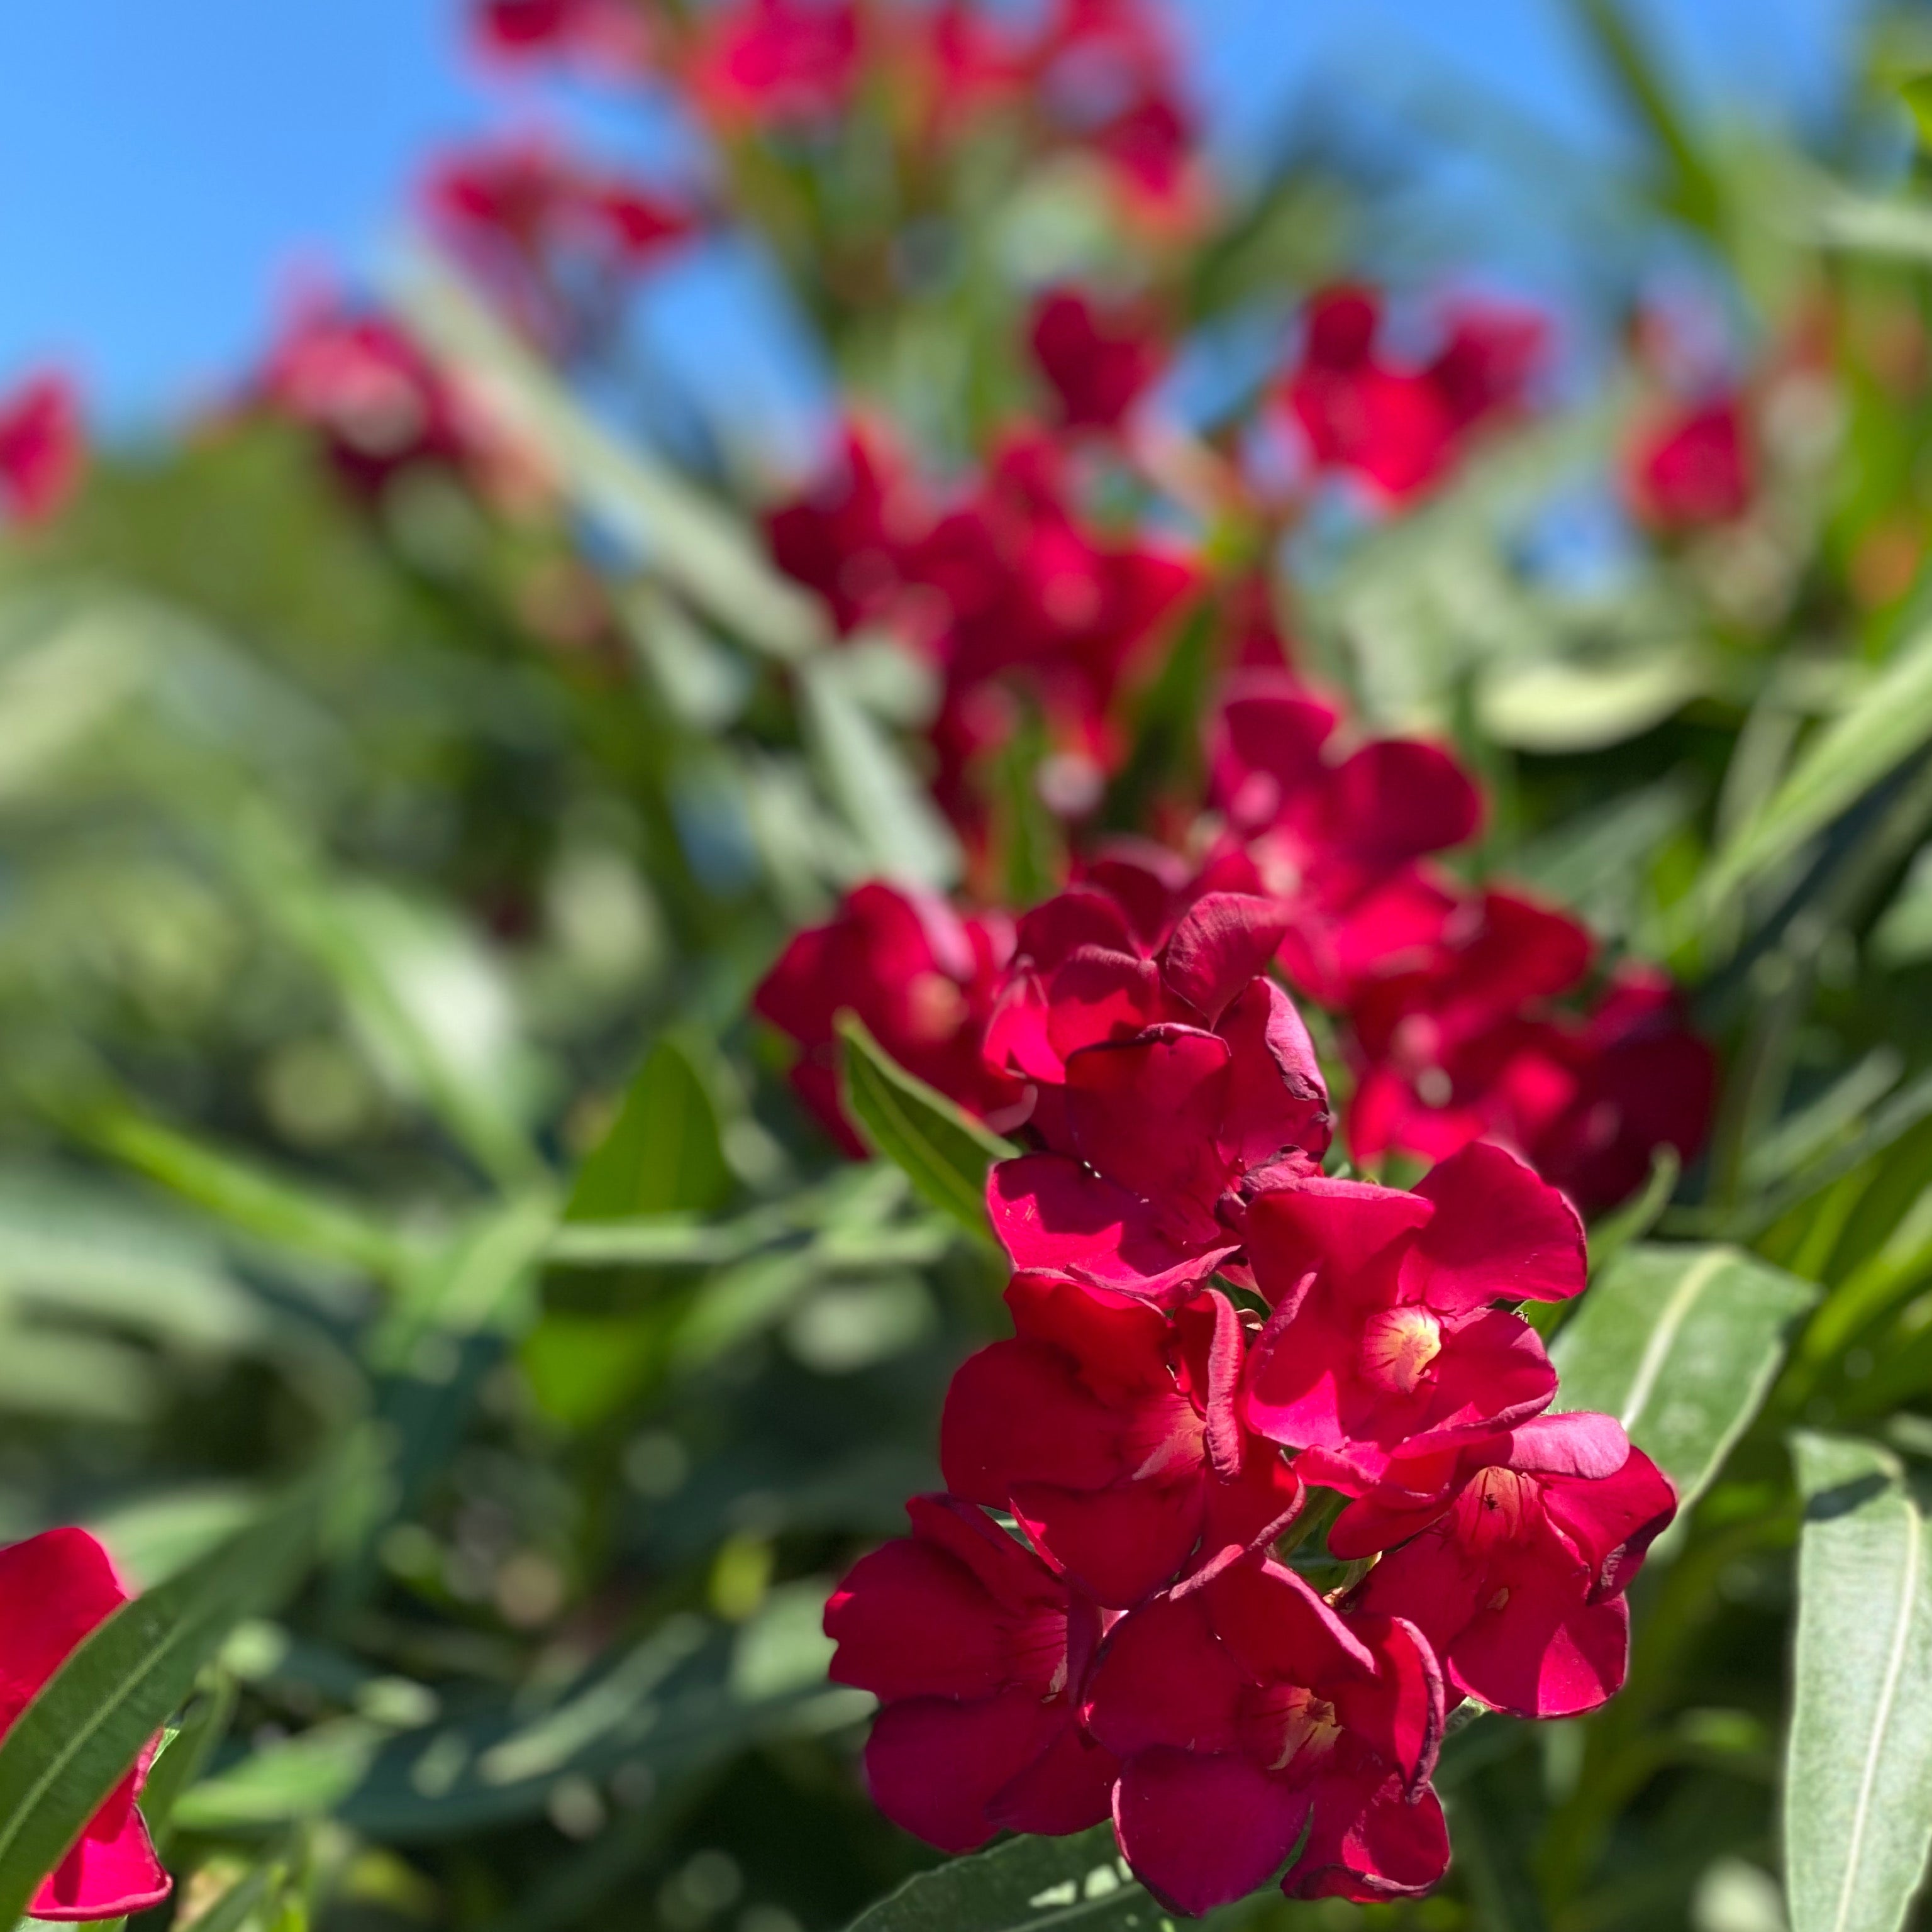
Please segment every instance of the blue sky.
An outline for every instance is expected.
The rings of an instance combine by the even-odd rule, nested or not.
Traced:
[[[542,104],[464,57],[459,0],[20,0],[0,15],[0,382],[28,363],[57,358],[77,369],[104,413],[122,421],[146,419],[218,387],[262,340],[280,296],[303,270],[369,271],[396,236],[408,185],[426,148],[486,127],[533,118]],[[1238,154],[1315,90],[1404,116],[1446,98],[1444,76],[1462,74],[1590,154],[1618,136],[1562,0],[1179,0],[1216,136]],[[1828,94],[1858,0],[1643,0],[1638,8],[1689,84],[1706,98],[1780,112]],[[608,134],[612,116],[592,106],[590,117]],[[585,113],[575,96],[549,111]]]

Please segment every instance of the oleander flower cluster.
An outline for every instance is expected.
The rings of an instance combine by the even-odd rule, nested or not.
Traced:
[[[1279,904],[1244,892],[1202,892],[1177,915],[1133,922],[1119,898],[1089,886],[1030,913],[987,1034],[1032,1097],[1029,1150],[992,1167],[988,1208],[1015,1271],[1005,1294],[1015,1332],[968,1360],[952,1379],[940,1430],[945,1492],[910,1503],[910,1534],[861,1558],[828,1603],[833,1676],[880,1700],[865,1762],[875,1801],[898,1824],[946,1850],[968,1850],[1002,1831],[1069,1833],[1112,1818],[1123,1856],[1148,1888],[1176,1910],[1200,1913],[1280,1878],[1289,1896],[1372,1900],[1422,1893],[1445,1870],[1449,1840],[1431,1778],[1449,1712],[1466,1699],[1530,1718],[1587,1712],[1616,1692],[1628,1664],[1627,1588],[1676,1506],[1670,1482],[1607,1416],[1552,1413],[1558,1380],[1522,1304],[1572,1298],[1585,1286],[1584,1234],[1574,1207],[1518,1155],[1487,1139],[1468,1142],[1407,1190],[1324,1172],[1332,1122],[1323,1076],[1292,999],[1264,970],[1284,931]]]

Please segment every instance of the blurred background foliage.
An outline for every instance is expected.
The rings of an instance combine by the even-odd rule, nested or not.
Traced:
[[[75,501],[0,548],[0,1532],[85,1521],[145,1582],[170,1574],[328,1442],[369,1421],[383,1454],[350,1498],[356,1531],[280,1618],[243,1624],[202,1694],[233,1714],[173,1816],[178,1922],[550,1932],[614,1918],[671,1932],[818,1932],[931,1859],[873,1814],[854,1772],[863,1697],[825,1686],[818,1614],[830,1578],[932,1486],[938,1400],[951,1366],[1003,1323],[996,1263],[881,1163],[846,1164],[795,1108],[746,1000],[787,934],[872,873],[956,884],[962,851],[927,799],[915,730],[934,701],[917,664],[874,639],[834,650],[824,611],[766,560],[758,514],[788,486],[778,460],[605,343],[533,352],[464,275],[427,252],[400,263],[383,297],[514,454],[491,474],[428,463],[358,484],[314,424],[249,394],[164,442],[95,450]],[[1814,130],[1700,124],[1610,0],[1576,0],[1638,157],[1626,174],[1539,178],[1556,220],[1603,226],[1618,260],[1541,406],[1407,515],[1335,512],[1262,532],[1224,515],[1214,480],[1302,297],[1342,273],[1399,262],[1403,160],[1336,122],[1285,134],[1272,164],[1167,221],[1120,204],[1082,146],[998,116],[926,142],[935,104],[881,82],[820,140],[722,123],[711,182],[825,347],[842,390],[954,470],[1038,398],[1022,322],[1040,282],[1075,274],[1144,296],[1187,346],[1168,439],[1143,453],[1226,584],[1262,537],[1301,662],[1372,726],[1451,736],[1490,794],[1476,872],[1534,885],[1684,980],[1727,1072],[1705,1160],[1638,1204],[1663,1235],[1733,1243],[1812,1287],[1742,1288],[1763,1362],[1762,1399],[1672,1550],[1642,1580],[1630,1688],[1588,1721],[1472,1726],[1444,1765],[1459,1856],[1441,1897],[1404,1907],[1254,1905],[1250,1924],[1772,1932],[1799,1503],[1784,1443],[1794,1426],[1882,1437],[1914,1482],[1932,1448],[1932,477],[1931,218],[1908,106],[1932,34],[1916,9],[1871,16],[1858,90]],[[1615,482],[1673,378],[1647,339],[1660,303],[1742,400],[1760,470],[1748,510],[1708,529],[1646,533]],[[1141,698],[1125,769],[1156,791],[1190,758],[1205,676],[1184,642]],[[1064,836],[1024,772],[975,883],[1020,899],[1052,881]],[[1454,118],[1485,146],[1526,137],[1472,100]]]

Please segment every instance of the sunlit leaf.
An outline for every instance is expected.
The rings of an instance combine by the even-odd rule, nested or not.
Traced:
[[[862,856],[865,871],[910,884],[944,887],[957,880],[962,863],[957,842],[922,785],[917,783],[880,722],[854,694],[850,674],[841,655],[816,658],[800,670],[801,722],[820,785],[842,811],[848,830]]]
[[[654,1046],[628,1090],[617,1118],[580,1169],[564,1211],[566,1222],[580,1222],[684,1212],[706,1216],[724,1205],[733,1190],[733,1177],[724,1154],[718,1108],[702,1070],[688,1046],[668,1037]]]
[[[825,620],[808,595],[777,574],[741,524],[664,466],[604,430],[455,278],[428,256],[418,256],[402,286],[403,307],[416,328],[455,373],[482,391],[506,428],[548,457],[582,506],[648,558],[654,569],[749,643],[778,657],[795,658],[812,651],[827,634]]]
[[[852,1921],[847,1932],[1048,1932],[1073,1927],[1082,1932],[1173,1932],[1177,1920],[1130,1877],[1115,1846],[1112,1826],[1105,1826],[1066,1838],[1021,1838],[916,1876]]]
[[[1561,1382],[1557,1406],[1564,1411],[1591,1410],[1615,1416],[1677,1486],[1681,1507],[1688,1507],[1707,1486],[1762,1402],[1783,1357],[1787,1330],[1817,1300],[1817,1289],[1736,1249],[1720,1246],[1640,1244],[1624,1248],[1592,1284],[1574,1317],[1562,1328],[1550,1349]]]
[[[1900,646],[1880,674],[1840,714],[1819,728],[1777,790],[1716,854],[1699,886],[1696,903],[1702,909],[1719,904],[1786,860],[1932,737],[1932,628],[1916,633]]]
[[[1678,640],[1645,650],[1591,662],[1552,658],[1502,663],[1484,675],[1477,688],[1477,716],[1482,727],[1498,742],[1531,752],[1556,753],[1597,749],[1622,742],[1661,724],[1707,687],[1712,675],[1697,652]]]
[[[842,1017],[842,1090],[846,1107],[868,1145],[904,1172],[922,1197],[983,1241],[992,1238],[986,1207],[986,1176],[994,1161],[1011,1156],[1017,1150],[889,1058],[855,1016]]]
[[[1923,1873],[1932,1836],[1932,1588],[1928,1586],[1932,1532],[1895,1456],[1873,1443],[1802,1432],[1792,1444],[1806,1513],[1800,1541],[1793,1711],[1787,1757],[1783,1823],[1791,1932],[1897,1932]]]

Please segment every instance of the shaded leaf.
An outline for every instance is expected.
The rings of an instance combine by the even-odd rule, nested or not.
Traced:
[[[382,1222],[322,1192],[118,1105],[92,1108],[73,1124],[90,1143],[250,1236],[296,1252],[347,1264],[389,1278],[414,1262],[413,1250]]]
[[[448,1838],[494,1823],[541,1815],[557,1781],[567,1777],[604,1778],[626,1766],[664,1779],[718,1761],[764,1738],[818,1732],[854,1722],[872,1707],[866,1695],[817,1682],[765,1697],[741,1695],[732,1681],[733,1640],[697,1617],[682,1614],[586,1678],[549,1709],[525,1716],[506,1700],[463,1721],[389,1735],[362,1718],[338,1719],[260,1751],[187,1793],[176,1814],[183,1826],[204,1832],[244,1832],[301,1818],[331,1815],[380,1841],[415,1842]]]
[[[564,1212],[566,1222],[593,1221],[682,1212],[704,1216],[723,1207],[733,1190],[733,1176],[724,1157],[718,1108],[702,1070],[688,1048],[668,1037],[656,1042],[629,1086],[618,1118],[580,1168]]]

